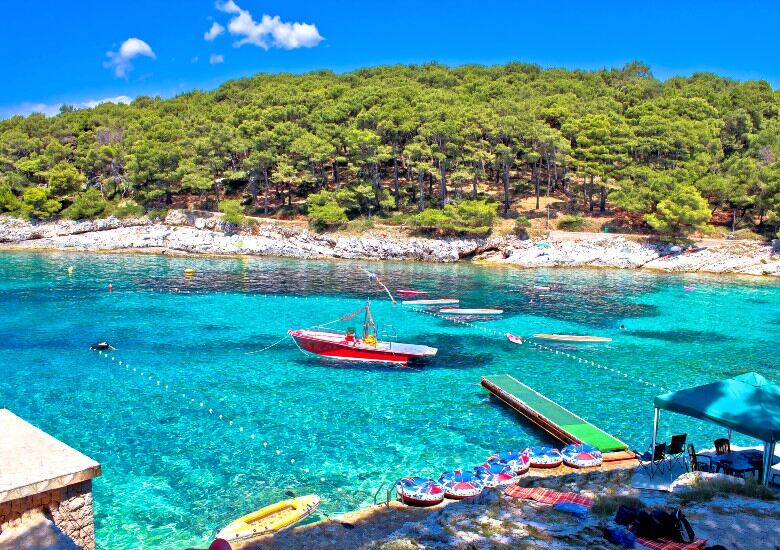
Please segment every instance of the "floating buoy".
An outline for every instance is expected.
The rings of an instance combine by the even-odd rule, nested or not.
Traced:
[[[209,550],[232,550],[231,546],[228,542],[223,539],[218,538],[213,541],[209,547]]]
[[[73,266],[68,266],[67,271],[70,274],[72,274],[74,270]]]
[[[517,475],[510,466],[501,461],[492,461],[479,466],[475,468],[475,472],[485,487],[492,488],[510,485],[516,480]]]
[[[457,470],[456,471],[446,472],[439,477],[438,482],[445,490],[445,497],[457,500],[475,497],[482,493],[484,485],[477,475],[474,472]]]
[[[486,463],[490,463],[497,461],[507,464],[516,474],[520,475],[527,472],[530,466],[530,457],[521,451],[503,451],[505,452],[495,453],[487,458]]]
[[[422,506],[430,506],[438,504],[443,501],[445,494],[443,487],[432,479],[426,479],[419,477],[407,477],[400,480],[396,483],[396,489],[404,503],[411,505]]]
[[[554,468],[561,465],[563,462],[563,457],[558,449],[544,446],[539,446],[526,449],[522,452],[530,457],[530,466],[534,468]]]
[[[184,270],[184,275],[190,277],[188,276],[193,276],[196,272],[196,270],[192,268],[188,268]]]
[[[603,461],[603,454],[596,448],[586,444],[571,444],[564,447],[561,451],[563,458],[563,462],[568,466],[575,468],[599,466]]]

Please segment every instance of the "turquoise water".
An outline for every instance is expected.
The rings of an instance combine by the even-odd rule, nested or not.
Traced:
[[[292,489],[296,494],[317,493],[323,497],[322,512],[330,514],[369,504],[382,483],[409,474],[437,475],[443,470],[477,465],[492,452],[551,441],[490,400],[478,385],[481,374],[510,373],[635,447],[647,445],[651,430],[653,387],[635,381],[636,377],[675,389],[753,370],[777,380],[780,327],[780,286],[776,282],[743,278],[657,275],[614,270],[523,270],[450,265],[324,261],[194,259],[144,256],[9,253],[0,256],[0,404],[102,463],[104,474],[94,482],[98,544],[104,549],[206,547],[214,530],[237,516],[279,499]],[[289,339],[262,353],[250,353],[277,342],[288,330],[330,321],[361,306],[369,295],[380,329],[399,335],[397,340],[439,347],[440,355],[420,368],[376,367],[306,358]],[[464,307],[503,307],[505,316],[476,323],[484,329],[528,335],[538,332],[569,332],[611,336],[613,343],[558,350],[629,374],[589,367],[561,354],[514,345],[491,333],[390,305],[359,268],[377,271],[391,288],[413,287],[460,297]],[[663,417],[662,435],[685,431],[697,446],[709,445],[722,431],[677,415]],[[90,343],[104,338],[116,346],[112,361],[88,350]],[[186,266],[198,269],[195,278],[182,277]],[[554,286],[552,291],[533,290],[533,285]],[[697,291],[684,293],[682,285],[696,285]]]

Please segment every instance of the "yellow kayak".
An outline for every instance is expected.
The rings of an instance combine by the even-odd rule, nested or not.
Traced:
[[[229,524],[217,534],[217,538],[231,543],[248,541],[261,536],[275,533],[291,526],[305,518],[315,511],[320,503],[320,498],[316,495],[307,495],[291,499],[284,500],[262,508],[238,519]]]

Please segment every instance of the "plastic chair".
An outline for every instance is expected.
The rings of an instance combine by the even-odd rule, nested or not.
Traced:
[[[710,456],[697,454],[693,444],[689,444],[687,448],[690,466],[690,471],[713,472],[713,466],[711,458]]]
[[[672,435],[671,441],[666,451],[666,457],[670,464],[670,472],[673,464],[676,460],[684,469],[686,467],[685,460],[685,456],[686,450],[685,445],[687,438],[687,434]]]
[[[716,454],[726,454],[731,452],[729,439],[725,438],[721,438],[714,441],[714,445]]]
[[[646,472],[651,480],[657,471],[663,472],[666,457],[665,452],[667,445],[666,443],[661,443],[656,445],[652,454],[648,451],[644,453],[639,453],[638,451],[634,451],[635,455],[640,467]]]

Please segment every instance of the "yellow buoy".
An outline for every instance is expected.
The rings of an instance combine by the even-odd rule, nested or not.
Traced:
[[[186,276],[192,276],[196,273],[195,269],[189,268],[188,268],[184,270],[185,277]]]
[[[72,274],[74,270],[73,266],[68,266],[67,271],[70,274]]]

